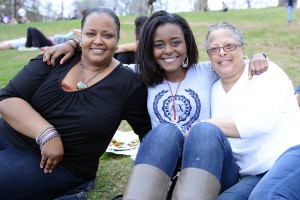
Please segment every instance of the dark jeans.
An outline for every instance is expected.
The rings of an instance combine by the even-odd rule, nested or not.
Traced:
[[[90,182],[86,183],[65,168],[59,165],[54,169],[52,173],[44,173],[40,166],[41,156],[32,153],[28,151],[16,148],[7,141],[0,132],[0,199],[20,199],[25,200],[44,199],[53,199],[59,197],[67,197],[65,194],[71,195],[69,199],[78,199],[77,196],[72,196],[71,194],[83,192],[79,189],[83,187],[86,188],[91,184]]]

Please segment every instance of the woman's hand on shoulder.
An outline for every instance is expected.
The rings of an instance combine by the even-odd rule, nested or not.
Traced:
[[[266,56],[262,53],[257,53],[253,55],[249,63],[248,76],[250,81],[252,79],[253,75],[258,75],[267,71],[268,67],[268,60]]]
[[[49,65],[50,65],[54,66],[55,64],[56,59],[61,56],[63,56],[64,57],[60,60],[60,64],[62,64],[66,62],[71,58],[72,58],[75,52],[75,42],[72,43],[72,44],[74,43],[74,47],[67,43],[72,41],[69,41],[64,43],[49,47],[45,49],[43,57],[43,62],[45,62]]]

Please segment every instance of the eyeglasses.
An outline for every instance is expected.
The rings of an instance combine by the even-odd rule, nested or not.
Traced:
[[[229,43],[227,44],[222,47],[214,47],[207,50],[207,53],[210,55],[214,55],[219,53],[221,48],[226,52],[235,50],[236,48],[241,46],[242,45],[238,45],[233,43]]]

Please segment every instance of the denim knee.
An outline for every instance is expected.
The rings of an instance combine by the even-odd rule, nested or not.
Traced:
[[[157,167],[165,172],[170,176],[172,176],[174,171],[177,164],[178,159],[181,155],[184,139],[183,135],[179,129],[175,126],[171,124],[161,124],[152,129],[144,138],[139,148],[137,156],[135,161],[135,165],[140,164],[148,164]]]
[[[184,143],[184,138],[182,133],[177,127],[172,124],[166,123],[158,125],[154,128],[147,134],[143,140],[141,145],[149,145],[149,143],[154,144],[152,145],[163,147],[165,150],[169,148],[173,149],[174,148],[182,149],[183,141]]]
[[[187,137],[184,145],[187,146],[191,147],[195,147],[195,145],[200,146],[196,144],[201,144],[201,146],[205,147],[205,150],[209,149],[214,150],[220,147],[220,143],[223,143],[226,136],[224,134],[221,130],[221,129],[214,125],[210,123],[204,122],[197,124],[192,128]]]
[[[196,125],[192,128],[184,143],[183,158],[182,169],[190,167],[200,168],[209,172],[215,175],[219,180],[221,179],[222,169],[224,164],[223,163],[228,153],[232,153],[229,143],[222,131],[216,126],[210,123],[203,122]]]

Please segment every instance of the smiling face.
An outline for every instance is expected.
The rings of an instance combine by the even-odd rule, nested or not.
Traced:
[[[212,55],[210,53],[209,56],[211,62],[214,69],[222,79],[226,79],[238,77],[243,73],[244,69],[244,60],[243,62],[244,51],[243,47],[237,46],[235,50],[225,52],[223,48],[220,48],[220,52]],[[238,45],[238,41],[236,39],[234,35],[231,30],[225,29],[220,29],[213,31],[209,36],[207,42],[208,40],[208,49],[210,49],[218,47],[223,47],[230,44],[234,44]]]
[[[153,53],[155,61],[165,72],[166,78],[171,81],[176,82],[181,80],[184,70],[182,64],[187,56],[187,49],[186,44],[183,32],[179,26],[175,24],[167,23],[157,27],[157,28],[154,32],[153,42],[154,44]]]
[[[83,60],[91,65],[97,65],[101,66],[105,65],[111,61],[117,47],[119,38],[118,37],[118,30],[113,18],[105,13],[93,13],[86,17],[84,25],[82,29],[82,39],[81,43],[82,53],[82,60]]]

